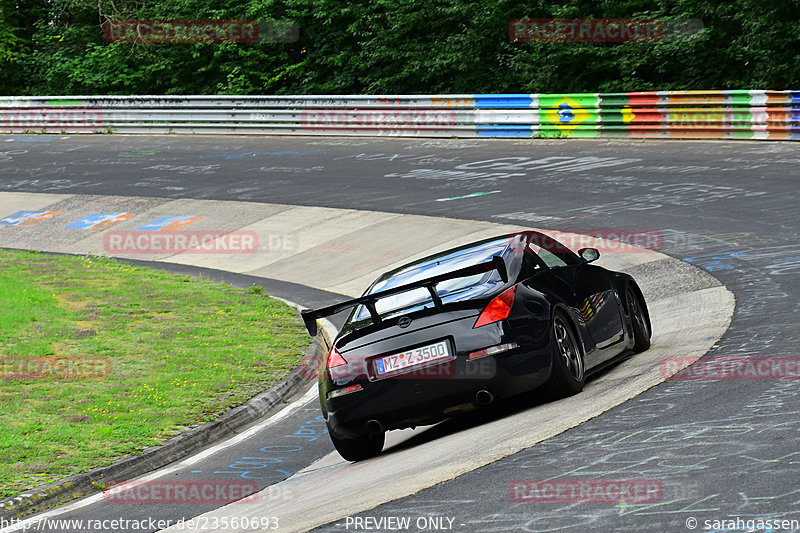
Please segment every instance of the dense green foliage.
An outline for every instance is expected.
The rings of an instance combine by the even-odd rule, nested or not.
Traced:
[[[800,11],[796,0],[558,0],[554,1],[482,0],[246,0],[0,0],[0,94],[344,94],[349,93],[400,94],[497,92],[609,92],[639,90],[755,88],[798,88],[800,77]],[[293,43],[148,44],[106,43],[100,25],[108,19],[223,19],[294,20],[300,28],[299,40]],[[508,36],[508,21],[519,18],[622,18],[701,19],[704,29],[692,39],[651,42],[600,43],[512,42]]]

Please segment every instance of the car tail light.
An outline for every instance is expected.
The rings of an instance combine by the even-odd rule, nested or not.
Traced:
[[[337,367],[348,363],[336,349],[335,346],[332,346],[328,356],[326,367],[327,369]]]
[[[333,398],[357,392],[362,390],[362,387],[359,383],[354,385],[348,386],[344,388],[333,390],[328,393],[328,399]]]
[[[473,327],[475,328],[505,319],[509,316],[517,290],[517,285],[514,285],[495,298],[486,306]]]
[[[514,349],[519,347],[519,343],[513,342],[515,343],[507,343],[494,346],[490,347],[480,350],[469,353],[469,359],[476,359],[490,355],[494,355],[500,353]]]

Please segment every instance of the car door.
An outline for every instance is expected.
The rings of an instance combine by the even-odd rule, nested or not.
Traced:
[[[581,313],[587,323],[587,327],[600,350],[609,351],[608,357],[615,355],[619,344],[624,341],[624,318],[621,314],[621,305],[617,291],[612,287],[610,281],[601,268],[590,264],[585,263],[566,268],[564,273],[571,278],[571,283],[575,286],[581,300]]]
[[[536,244],[528,242],[525,246],[520,276],[524,285],[535,291],[542,292],[550,298],[563,303],[572,309],[572,314],[577,320],[578,332],[585,350],[585,364],[587,369],[594,367],[603,361],[604,352],[596,347],[593,336],[588,329],[588,325],[582,317],[580,310],[583,299],[570,280],[575,276],[568,272],[570,263],[565,262],[570,258],[561,259],[542,252],[541,247]],[[578,258],[573,254],[572,264],[578,264]]]
[[[557,241],[551,239],[538,242],[540,246],[536,253],[547,266],[552,274],[571,287],[574,292],[575,307],[579,312],[596,346],[601,352],[599,359],[604,360],[614,356],[618,352],[617,345],[624,340],[624,318],[621,314],[619,297],[604,269],[586,262]]]

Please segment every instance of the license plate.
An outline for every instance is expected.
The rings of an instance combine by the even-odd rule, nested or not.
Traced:
[[[382,357],[377,359],[375,365],[378,375],[383,375],[401,370],[419,366],[433,361],[452,358],[448,342],[443,340],[437,343],[416,348],[392,355]]]

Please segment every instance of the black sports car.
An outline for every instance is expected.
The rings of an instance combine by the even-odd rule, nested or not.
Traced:
[[[626,352],[646,350],[650,345],[650,319],[641,290],[631,276],[590,264],[600,256],[595,248],[583,248],[576,254],[544,233],[525,231],[476,242],[421,259],[382,275],[358,298],[317,310],[304,310],[301,315],[311,336],[317,335],[316,319],[353,308],[335,340],[319,376],[319,391],[322,410],[335,448],[345,459],[355,461],[380,454],[387,430],[431,424],[456,413],[491,403],[496,397],[502,398],[543,386],[564,397],[582,391],[587,372],[595,371]]]

